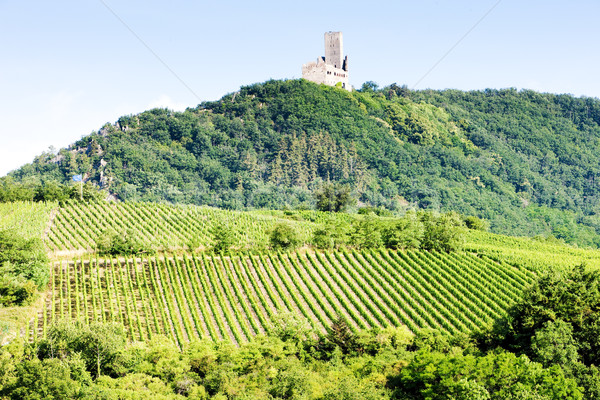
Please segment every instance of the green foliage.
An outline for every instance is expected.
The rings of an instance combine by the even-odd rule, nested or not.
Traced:
[[[558,320],[545,322],[541,328],[536,330],[534,335],[531,339],[531,353],[533,359],[547,366],[556,365],[572,367],[579,360],[578,348],[578,344],[573,336],[573,330],[572,325],[558,318]]]
[[[0,201],[40,198],[50,199],[75,198],[55,185],[68,186],[72,175],[86,170],[86,180],[124,200],[160,201],[209,205],[232,209],[313,207],[324,182],[352,188],[353,195],[364,206],[402,211],[409,206],[445,212],[452,210],[488,221],[491,232],[522,236],[551,235],[566,242],[597,247],[600,243],[598,169],[596,161],[600,155],[600,100],[511,89],[463,92],[455,90],[433,91],[413,91],[395,84],[382,88],[368,81],[362,90],[351,93],[301,80],[267,82],[243,87],[237,92],[179,113],[160,108],[124,117],[75,143],[68,149],[42,154],[31,163],[0,180]],[[341,206],[334,201],[321,203],[320,209],[334,210]],[[480,225],[465,220],[471,227]]]
[[[396,393],[397,398],[404,396],[417,399],[453,398],[458,399],[564,399],[582,399],[583,395],[575,380],[566,376],[559,366],[544,369],[541,364],[531,362],[526,356],[520,356],[507,352],[493,352],[483,356],[457,354],[452,356],[437,352],[419,351],[415,356],[412,362],[402,370],[398,378]]]
[[[276,337],[285,342],[290,341],[296,343],[300,343],[308,340],[312,334],[312,329],[309,322],[303,317],[291,312],[279,312],[272,318],[271,323],[268,329],[268,334],[271,336]]]
[[[301,244],[299,236],[297,232],[291,224],[285,223],[278,223],[272,230],[269,237],[270,239],[270,244],[273,249],[291,250],[295,248]]]
[[[99,254],[110,255],[128,255],[146,253],[152,251],[152,247],[150,243],[148,243],[140,236],[139,231],[130,228],[119,231],[111,229],[103,231],[96,240],[96,248]]]
[[[421,248],[427,250],[432,250],[449,252],[462,249],[464,242],[464,225],[459,215],[455,213],[449,213],[438,215],[426,213],[421,213],[421,219],[424,225],[424,229],[423,238],[421,244]]]
[[[324,224],[313,232],[312,244],[317,248],[322,249],[337,249],[345,245],[348,241],[348,224],[343,221],[331,218],[326,220]]]
[[[24,269],[34,264],[46,262],[47,260],[41,240],[36,238],[26,240],[11,229],[0,230],[0,264],[8,263],[12,264],[16,264],[17,272],[23,274],[27,273]],[[27,277],[35,276],[31,272]],[[39,282],[43,284],[46,282]]]
[[[524,354],[546,366],[560,366],[569,374],[573,375],[585,390],[587,398],[598,398],[600,383],[600,376],[595,366],[600,358],[600,343],[598,339],[598,329],[600,318],[600,273],[597,269],[589,270],[581,265],[572,269],[561,272],[548,271],[542,275],[523,294],[523,298],[510,309],[506,318],[498,322],[488,337],[484,337],[483,343],[491,347],[500,346],[519,354]]]
[[[70,200],[96,201],[106,197],[106,194],[100,191],[98,187],[89,182],[84,183],[83,185],[72,183],[61,183],[55,179],[37,183],[33,181],[25,182],[19,182],[10,177],[0,178],[0,203],[4,202],[27,201],[45,202],[56,201],[62,202]]]
[[[343,317],[340,316],[328,327],[326,339],[331,343],[339,348],[343,353],[347,353],[356,349],[356,339],[355,335],[352,331],[347,321]]]
[[[0,276],[0,305],[5,306],[5,307],[14,305],[21,306],[29,305],[34,299],[37,292],[37,285],[32,281],[28,281],[22,278],[11,276],[13,274],[8,274]]]
[[[226,252],[232,248],[236,243],[235,232],[233,226],[224,222],[220,221],[214,225],[212,229],[213,241],[213,245],[212,250],[217,253],[222,254]]]
[[[372,213],[378,216],[383,217],[392,217],[393,213],[389,210],[381,207],[376,207],[368,206],[366,207],[361,207],[356,211],[360,215],[367,215]]]
[[[29,360],[25,359],[16,366],[16,378],[13,384],[7,387],[4,391],[8,396],[8,398],[18,400],[59,399],[77,398],[82,387],[82,382],[76,379],[81,366],[76,357],[74,358],[65,362],[59,359],[40,360],[36,358]]]
[[[381,232],[381,221],[372,215],[367,215],[366,217],[360,220],[353,225],[353,229],[350,235],[350,243],[360,249],[367,248],[379,248],[383,246],[383,242]]]
[[[486,231],[488,230],[488,226],[489,224],[485,220],[478,218],[474,216],[467,216],[463,218],[464,225],[469,229],[482,231]]]
[[[510,309],[508,317],[497,324],[494,331],[497,343],[504,347],[530,355],[542,361],[552,362],[571,363],[578,359],[587,365],[597,364],[600,359],[600,345],[597,334],[597,327],[600,316],[596,311],[600,305],[600,273],[596,270],[588,270],[584,265],[563,272],[549,271],[544,274],[523,294],[523,298]],[[578,356],[573,353],[576,344]],[[556,346],[551,350],[547,346]]]
[[[49,275],[48,259],[41,240],[36,238],[26,239],[17,234],[15,230],[7,229],[0,231],[0,304],[5,306],[18,305],[27,305],[32,301],[36,293],[36,287],[40,288],[48,283]]]
[[[416,249],[420,248],[425,232],[424,224],[415,212],[409,212],[402,218],[389,224],[383,229],[382,236],[383,242],[387,248],[398,249]]]
[[[38,351],[41,359],[71,358],[75,355],[80,356],[88,373],[92,374],[97,377],[103,374],[113,375],[119,367],[119,361],[120,353],[126,344],[126,337],[122,326],[115,324],[106,324],[94,322],[89,325],[80,321],[73,322],[63,321],[54,325],[49,329],[48,337],[40,342]]]
[[[338,212],[344,211],[345,208],[352,203],[353,199],[350,194],[352,192],[348,186],[337,183],[336,184],[328,182],[322,186],[319,190],[315,192],[316,206],[319,211]]]

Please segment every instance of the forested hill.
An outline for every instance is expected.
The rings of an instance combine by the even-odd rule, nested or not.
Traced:
[[[4,184],[22,181],[21,194],[29,187],[68,182],[72,175],[83,174],[85,180],[101,186],[123,200],[144,200],[195,203],[235,209],[252,208],[314,207],[313,192],[329,179],[350,186],[358,203],[396,210],[412,207],[455,211],[488,219],[492,231],[517,235],[550,235],[582,245],[600,245],[599,188],[597,181],[600,171],[600,100],[511,89],[464,92],[455,90],[435,91],[413,91],[394,85],[380,89],[372,82],[351,93],[337,88],[321,86],[300,79],[253,84],[214,102],[206,102],[180,113],[159,108],[122,118],[55,154],[44,154],[2,180]]]

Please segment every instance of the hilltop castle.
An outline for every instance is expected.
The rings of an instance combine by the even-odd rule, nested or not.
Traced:
[[[325,56],[318,58],[316,62],[311,62],[307,63],[302,66],[302,77],[307,80],[317,83],[321,83],[332,86],[341,83],[341,87],[351,92],[352,88],[349,83],[348,64],[347,56],[343,57],[343,41],[342,32],[325,32]]]

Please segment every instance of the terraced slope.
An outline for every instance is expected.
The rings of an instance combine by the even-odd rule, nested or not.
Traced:
[[[181,257],[153,257],[141,259],[82,260],[55,263],[45,307],[34,323],[38,335],[44,335],[51,321],[63,318],[82,318],[88,321],[115,321],[124,325],[130,337],[135,340],[144,340],[158,334],[167,334],[180,345],[194,338],[205,337],[239,343],[266,330],[277,312],[290,311],[303,315],[316,329],[323,331],[339,314],[347,319],[354,330],[369,328],[405,325],[414,331],[420,328],[430,327],[450,332],[466,332],[489,323],[503,314],[533,277],[533,273],[466,253],[440,253],[378,250],[374,251],[306,252],[253,254],[245,253],[227,256],[192,255]]]

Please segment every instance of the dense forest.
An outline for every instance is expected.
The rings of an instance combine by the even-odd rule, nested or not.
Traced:
[[[514,235],[551,235],[566,242],[597,247],[600,243],[598,163],[600,152],[600,100],[511,89],[464,92],[455,90],[435,91],[413,91],[395,84],[382,88],[369,81],[354,93],[301,80],[271,81],[247,86],[217,101],[206,102],[180,113],[159,108],[123,117],[57,152],[48,152],[0,180],[0,201],[35,199],[56,199],[52,193],[75,199],[78,193],[65,187],[73,175],[82,174],[89,188],[95,185],[121,200],[162,201],[211,205],[230,209],[281,208],[315,208],[315,194],[331,181],[351,188],[356,207],[369,206],[400,212],[415,208],[458,212],[488,220],[491,231]]]

